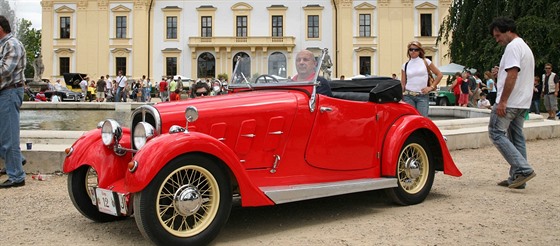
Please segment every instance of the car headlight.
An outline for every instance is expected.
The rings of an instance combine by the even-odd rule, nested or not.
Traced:
[[[101,128],[101,133],[103,144],[107,146],[110,146],[115,144],[115,140],[118,142],[122,137],[122,129],[118,122],[115,122],[117,121],[110,119],[106,119]]]
[[[154,136],[155,132],[155,130],[153,126],[145,122],[139,122],[136,126],[134,130],[133,137],[134,144],[137,149],[141,149],[146,143],[146,142]]]

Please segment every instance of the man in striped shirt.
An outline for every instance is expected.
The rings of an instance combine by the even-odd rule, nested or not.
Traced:
[[[5,167],[8,179],[0,184],[0,188],[8,188],[21,186],[25,186],[25,173],[22,166],[22,157],[19,143],[20,141],[20,118],[19,111],[22,104],[24,91],[23,87],[25,82],[24,71],[26,64],[25,49],[20,41],[15,38],[11,32],[10,22],[5,17],[0,14],[0,114],[3,118],[0,122],[0,156],[5,162]]]

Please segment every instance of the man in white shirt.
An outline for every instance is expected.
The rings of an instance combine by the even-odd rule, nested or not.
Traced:
[[[113,91],[112,78],[111,80],[108,74],[106,77],[106,95],[107,101],[110,101],[113,97]]]
[[[496,41],[501,45],[506,46],[505,50],[500,63],[498,74],[498,89],[496,103],[492,108],[489,125],[489,136],[493,143],[505,159],[511,165],[508,179],[498,183],[498,185],[514,189],[524,189],[526,186],[526,182],[536,176],[532,167],[528,162],[527,158],[525,140],[523,132],[523,126],[526,114],[530,107],[533,91],[534,65],[534,57],[530,48],[516,32],[516,24],[512,19],[504,17],[498,17],[490,24],[489,29]]]
[[[83,102],[86,100],[88,88],[88,77],[84,77],[86,78],[82,78],[81,82],[79,84],[82,92],[84,96],[81,99],[82,103]]]
[[[117,90],[116,95],[115,102],[120,102],[122,97],[123,102],[126,102],[127,98],[125,87],[127,86],[127,79],[125,75],[124,77],[122,70],[118,70],[118,75],[116,79],[118,87]]]

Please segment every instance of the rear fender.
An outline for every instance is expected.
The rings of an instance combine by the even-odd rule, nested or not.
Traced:
[[[434,158],[436,170],[443,170],[445,174],[458,177],[462,175],[460,171],[456,166],[451,156],[441,133],[435,124],[430,119],[417,115],[407,115],[397,119],[392,125],[384,138],[382,154],[383,152],[384,154],[381,161],[381,176],[394,177],[396,173],[397,164],[400,152],[404,143],[409,136],[413,134],[422,134],[422,137],[426,139],[432,148],[426,151],[432,151]]]
[[[185,133],[165,134],[150,141],[135,155],[134,160],[138,162],[138,166],[136,171],[132,173],[128,172],[125,178],[125,183],[127,191],[133,193],[143,190],[166,164],[179,156],[192,153],[199,153],[213,156],[221,161],[224,169],[228,169],[235,177],[239,186],[243,206],[258,206],[273,205],[274,203],[259,190],[250,180],[244,168],[233,151],[223,143],[212,137],[202,133],[194,132]]]
[[[73,150],[71,154],[65,158],[63,166],[63,172],[69,173],[85,165],[93,167],[96,171],[98,175],[98,185],[105,188],[117,180],[122,179],[127,172],[127,165],[132,156],[129,152],[123,156],[119,156],[114,153],[113,149],[104,145],[101,139],[101,129],[96,129],[85,133],[72,146]],[[130,148],[130,129],[126,128],[123,128],[123,136],[120,142],[123,147]]]

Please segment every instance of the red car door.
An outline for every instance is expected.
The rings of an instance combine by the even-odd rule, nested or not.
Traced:
[[[344,100],[322,96],[319,97],[315,120],[306,150],[306,161],[312,166],[325,169],[336,170],[356,170],[370,168],[374,166],[379,161],[376,157],[375,140],[377,137],[375,114],[376,116],[376,104],[369,102],[361,102]]]

